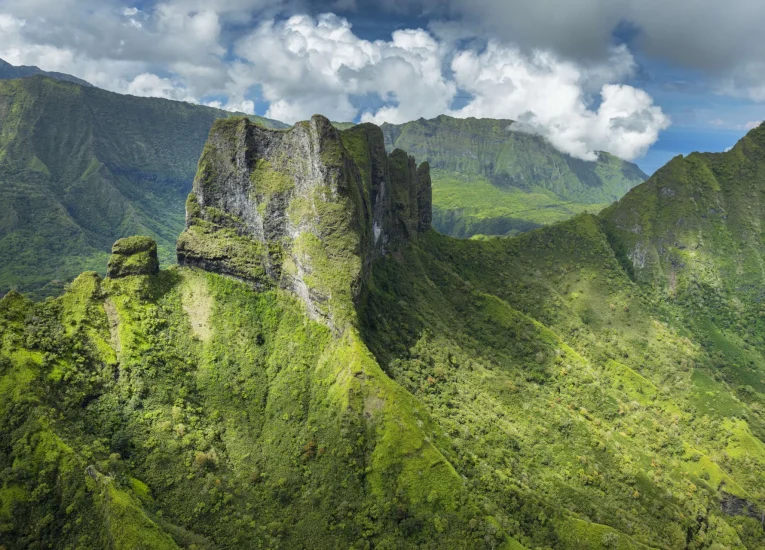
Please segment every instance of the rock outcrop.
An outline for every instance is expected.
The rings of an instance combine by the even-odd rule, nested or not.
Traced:
[[[372,261],[431,228],[431,182],[427,163],[417,166],[414,159],[399,149],[387,155],[381,129],[366,123],[340,132],[323,116],[315,116],[309,121],[301,122],[287,130],[270,130],[243,118],[216,121],[202,155],[193,188],[187,202],[186,229],[177,242],[178,263],[236,277],[266,288],[276,285],[290,289],[303,299],[312,315],[338,328],[355,318],[353,305]]]
[[[116,278],[132,275],[151,275],[159,272],[159,263],[157,253],[157,244],[152,238],[145,236],[134,236],[121,239],[115,242],[112,248],[112,253],[107,266],[107,277]]]
[[[742,516],[746,516],[758,520],[765,519],[765,511],[761,511],[757,509],[756,505],[747,500],[725,492],[722,492],[722,496],[720,504],[722,510],[725,514],[733,516],[737,515]]]

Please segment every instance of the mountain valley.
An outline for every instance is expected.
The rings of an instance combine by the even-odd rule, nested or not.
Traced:
[[[600,151],[597,161],[584,161],[558,151],[542,137],[525,130],[524,126],[511,120],[481,119],[457,119],[443,115],[430,121],[422,119],[401,125],[382,124],[388,150],[400,148],[420,159],[429,162],[433,170],[434,226],[440,233],[463,238],[478,235],[513,235],[569,218],[586,211],[597,213],[649,177],[635,165]]]

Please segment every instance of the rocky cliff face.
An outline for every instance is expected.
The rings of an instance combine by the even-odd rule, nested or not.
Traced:
[[[179,263],[237,277],[265,288],[275,285],[292,290],[305,302],[311,315],[339,328],[355,319],[354,303],[372,260],[390,252],[398,244],[416,239],[418,234],[431,229],[431,185],[428,164],[417,166],[414,159],[400,150],[387,154],[381,129],[368,123],[340,132],[325,117],[315,116],[310,121],[302,122],[287,130],[270,130],[242,118],[216,121],[199,164],[198,172],[187,205],[186,231],[179,238],[177,250]]]

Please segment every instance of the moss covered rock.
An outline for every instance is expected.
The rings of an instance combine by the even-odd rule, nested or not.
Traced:
[[[112,248],[112,253],[107,266],[107,277],[116,278],[132,275],[149,275],[158,273],[159,267],[156,242],[152,238],[145,236],[133,236],[117,240]]]
[[[292,290],[301,298],[314,318],[322,318],[334,327],[344,326],[356,318],[353,306],[372,261],[430,229],[431,201],[429,165],[416,166],[415,159],[399,149],[388,156],[381,129],[371,124],[362,124],[340,132],[325,117],[315,116],[309,121],[301,122],[287,130],[273,130],[254,124],[243,117],[216,121],[203,152],[193,190],[187,202],[186,230],[179,239],[177,249],[179,263],[246,280],[263,289],[276,286]]]

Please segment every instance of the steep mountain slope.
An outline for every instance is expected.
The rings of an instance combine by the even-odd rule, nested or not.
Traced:
[[[87,82],[74,76],[63,73],[44,71],[38,67],[34,66],[14,66],[0,58],[0,80],[13,79],[41,75],[47,76],[57,80],[70,82],[86,86],[92,86]]]
[[[52,280],[67,281],[85,269],[103,270],[111,243],[121,236],[142,233],[154,236],[158,241],[161,260],[166,263],[173,258],[174,242],[183,225],[183,209],[199,156],[213,121],[231,114],[224,111],[165,100],[118,95],[99,89],[38,77],[0,81],[0,295],[13,286],[43,294],[58,291],[56,285],[41,288]],[[261,118],[263,124],[278,124]]]
[[[444,453],[467,482],[471,493],[483,495],[485,508],[511,535],[532,548],[761,548],[765,535],[759,521],[765,502],[765,421],[762,395],[744,390],[743,383],[720,374],[720,361],[735,360],[738,351],[690,331],[681,305],[665,304],[630,279],[616,259],[598,219],[587,215],[513,239],[458,242],[432,234],[399,257],[387,257],[375,266],[364,317],[364,338],[387,373],[420,401],[450,440],[451,451]],[[755,364],[735,366],[763,378],[765,359],[757,354]]]
[[[765,131],[758,127],[743,138],[729,152],[714,154],[694,153],[686,157],[676,157],[656,173],[647,184],[634,190],[605,212],[604,216],[611,224],[615,236],[624,246],[623,251],[637,280],[655,282],[670,296],[691,292],[695,287],[712,292],[736,293],[750,305],[762,301],[759,287],[765,273],[762,221],[765,217]]]
[[[600,217],[585,215],[511,239],[458,240],[430,231],[430,169],[401,151],[386,153],[382,132],[371,124],[338,131],[323,117],[315,117],[288,130],[268,130],[242,119],[217,120],[202,156],[178,246],[179,266],[157,273],[151,241],[139,237],[115,243],[109,279],[85,272],[62,297],[36,304],[13,292],[0,301],[0,541],[5,547],[166,548],[329,548],[762,549],[765,533],[760,522],[765,503],[765,397],[736,373],[765,380],[761,319],[747,319],[751,327],[728,322],[737,303],[719,304],[717,294],[693,294],[693,285],[669,287],[662,275],[634,261],[633,216],[640,216],[639,194],[656,198],[645,207],[662,211],[667,205],[653,178]],[[759,178],[759,134],[741,143],[740,174]],[[642,247],[654,246],[659,266],[668,250],[659,231],[644,229]],[[718,179],[724,197],[748,192],[749,179]],[[703,225],[705,211],[686,210],[682,222]],[[749,289],[733,285],[729,297],[749,299]],[[708,264],[687,263],[684,268],[700,277]],[[694,174],[685,185],[695,189],[703,182]],[[720,270],[735,251],[723,250]]]
[[[718,350],[718,370],[724,378],[741,386],[738,396],[747,400],[765,395],[765,377],[761,373],[764,323],[765,253],[765,128],[758,128],[751,131],[728,152],[716,154],[695,154],[674,158],[644,185],[637,188],[603,213],[610,239],[615,243],[619,259],[633,278],[644,285],[651,285],[657,297],[683,306],[686,319],[695,333],[706,340],[708,347]]]
[[[611,526],[640,543],[659,548],[763,548],[765,536],[760,522],[765,505],[765,370],[763,304],[762,190],[765,179],[765,131],[753,130],[729,152],[677,158],[598,217],[584,216],[516,238],[458,243],[432,234],[402,256],[382,259],[374,269],[365,314],[365,339],[388,373],[422,401],[459,450],[455,469],[483,474],[475,490],[496,495],[495,508],[510,525],[520,517],[537,516],[524,503],[541,501],[547,520],[530,525],[520,539],[532,545],[572,545],[576,547],[608,547],[596,527],[557,530],[561,508],[577,518]]]
[[[430,163],[433,170],[434,190],[434,225],[442,233],[463,237],[478,234],[512,234],[568,218],[585,210],[596,212],[648,178],[636,165],[621,160],[607,153],[600,153],[597,162],[586,162],[561,153],[539,136],[515,130],[511,120],[480,119],[457,119],[445,116],[430,120],[421,119],[401,125],[382,124],[388,149],[400,148]]]
[[[510,539],[471,502],[460,477],[438,449],[431,422],[413,398],[386,376],[359,338],[355,307],[363,278],[373,259],[429,230],[428,170],[400,152],[387,156],[379,128],[366,124],[341,135],[322,117],[284,131],[266,130],[244,119],[217,121],[203,155],[189,204],[188,226],[179,242],[179,260],[182,265],[203,265],[208,271],[179,267],[153,275],[151,251],[140,238],[117,243],[111,265],[130,266],[134,274],[103,280],[94,273],[82,274],[62,298],[35,305],[12,292],[0,302],[2,329],[0,412],[2,419],[0,542],[10,547],[29,546],[144,548],[367,547],[372,540],[379,547],[471,547],[484,540],[512,548]],[[23,342],[31,314],[43,329]],[[215,273],[234,273],[236,280]]]

